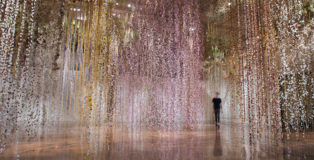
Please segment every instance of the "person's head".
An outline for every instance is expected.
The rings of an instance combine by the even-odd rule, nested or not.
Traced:
[[[216,92],[216,97],[219,97],[219,92]]]

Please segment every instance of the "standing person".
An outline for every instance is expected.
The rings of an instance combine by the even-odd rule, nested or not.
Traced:
[[[222,102],[221,98],[219,98],[219,92],[216,92],[216,95],[214,99],[213,97],[212,104],[213,102],[213,107],[215,115],[215,118],[216,126],[219,126],[220,120],[220,111],[222,110],[222,106],[221,102]]]

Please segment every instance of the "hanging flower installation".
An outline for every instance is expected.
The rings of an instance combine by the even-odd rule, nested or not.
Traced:
[[[53,6],[51,1],[31,0],[1,0],[0,5],[0,38],[0,90],[1,94],[0,119],[0,153],[13,138],[18,139],[23,133],[30,137],[42,134],[40,130],[48,124],[61,125],[71,122],[89,126],[108,125],[122,125],[133,128],[142,127],[156,127],[164,129],[199,128],[210,120],[210,95],[217,91],[222,93],[226,110],[225,118],[240,119],[249,127],[250,141],[269,131],[281,138],[283,131],[302,131],[313,126],[313,94],[314,90],[312,45],[313,41],[312,29],[313,25],[313,0],[272,0],[268,1],[236,0],[134,0],[56,1]]]
[[[278,49],[280,60],[279,74],[280,86],[280,96],[282,112],[282,118],[284,129],[288,131],[290,130],[297,131],[303,131],[313,125],[313,103],[314,105],[313,96],[313,64],[313,50],[313,37],[312,33],[313,21],[313,1],[289,1],[285,3],[282,1],[276,1],[273,13],[276,21],[277,31]]]

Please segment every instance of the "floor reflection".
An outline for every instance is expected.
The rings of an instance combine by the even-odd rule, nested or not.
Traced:
[[[215,157],[218,157],[223,155],[223,149],[221,143],[220,131],[217,127],[216,131],[215,142],[214,148],[214,152],[213,153]]]
[[[87,127],[73,126],[73,124],[58,126],[50,126],[43,130],[40,136],[32,139],[26,139],[21,135],[17,141],[4,152],[0,154],[0,159],[46,160],[55,159],[61,160],[72,159],[83,159],[81,160],[94,159],[127,160],[182,160],[223,159],[309,159],[314,158],[314,153],[310,151],[314,149],[314,137],[312,132],[305,134],[304,138],[298,138],[293,137],[288,141],[283,142],[282,144],[274,143],[270,140],[251,144],[245,144],[246,135],[243,134],[241,125],[231,124],[222,124],[220,128],[216,128],[215,126],[210,124],[199,130],[179,130],[173,131],[157,129],[130,128],[113,126]]]

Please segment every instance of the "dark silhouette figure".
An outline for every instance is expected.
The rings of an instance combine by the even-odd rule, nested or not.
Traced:
[[[215,115],[215,118],[216,126],[219,126],[220,120],[220,111],[222,110],[222,106],[221,102],[222,102],[221,98],[219,98],[219,94],[217,91],[216,94],[215,99],[214,97],[212,101]]]

